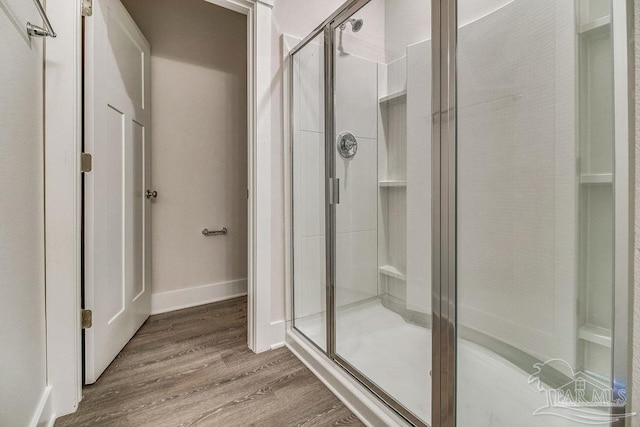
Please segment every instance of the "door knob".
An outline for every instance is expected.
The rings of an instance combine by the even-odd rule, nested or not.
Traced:
[[[146,190],[146,191],[145,195],[147,199],[151,199],[153,197],[154,199],[157,198],[158,194],[157,191]]]

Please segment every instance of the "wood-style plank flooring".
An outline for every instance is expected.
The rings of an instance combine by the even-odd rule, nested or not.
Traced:
[[[76,413],[57,419],[56,426],[238,426],[308,426],[363,425],[286,347],[256,355],[246,347],[247,322],[246,297],[153,316],[148,320],[95,384],[84,388],[84,397]]]

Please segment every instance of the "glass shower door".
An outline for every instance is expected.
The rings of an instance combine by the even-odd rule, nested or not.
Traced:
[[[614,166],[614,148],[624,151],[628,141],[615,138],[612,24],[626,21],[613,18],[610,0],[559,1],[553,0],[489,2],[482,8],[476,0],[459,0],[457,40],[457,269],[457,425],[485,427],[506,425],[533,426],[575,426],[612,423],[609,404],[619,398],[612,380],[614,265],[614,225],[616,176],[618,172]]]
[[[293,218],[293,323],[295,328],[302,333],[316,345],[326,351],[327,334],[326,287],[325,180],[325,131],[324,108],[325,85],[324,78],[324,38],[322,33],[293,55],[291,63],[293,84],[292,126]]]
[[[404,1],[372,0],[358,10],[338,17],[332,25],[334,109],[333,138],[331,143],[333,195],[331,204],[333,247],[331,251],[333,288],[332,303],[335,312],[334,357],[349,371],[416,425],[430,423],[431,397],[431,272],[430,268],[431,240],[431,55],[429,2],[420,2],[419,8]]]

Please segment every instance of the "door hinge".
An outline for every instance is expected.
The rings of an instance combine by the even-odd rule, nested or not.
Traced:
[[[87,329],[92,327],[92,311],[88,309],[85,309],[81,310],[81,328],[83,329]]]
[[[86,173],[86,172],[90,172],[92,169],[92,155],[89,153],[82,153],[81,156],[81,172]]]
[[[93,0],[81,0],[82,12],[82,16],[87,17],[92,16],[92,12]]]

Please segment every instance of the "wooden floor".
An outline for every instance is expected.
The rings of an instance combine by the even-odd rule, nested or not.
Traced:
[[[154,316],[148,320],[95,384],[84,388],[84,397],[76,413],[57,419],[56,426],[106,425],[111,426],[243,426],[251,425],[270,426],[302,426],[363,425],[286,347],[256,355],[247,348],[247,324],[246,297]]]

